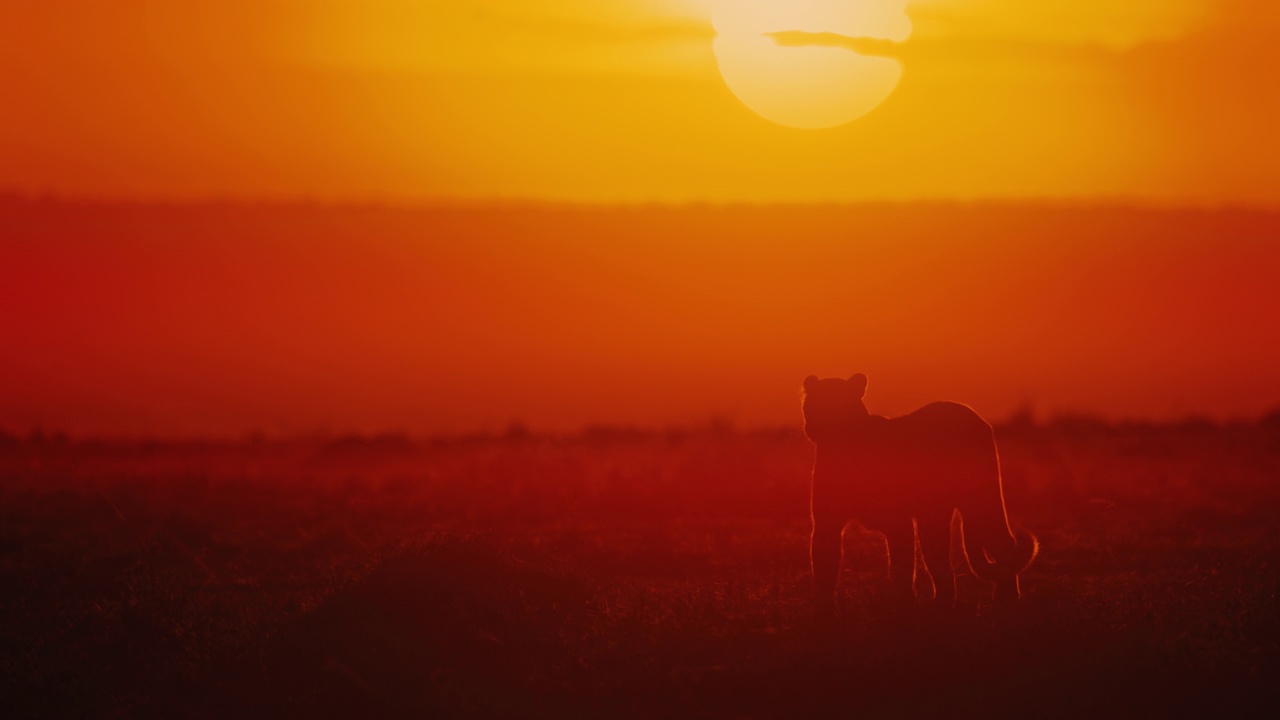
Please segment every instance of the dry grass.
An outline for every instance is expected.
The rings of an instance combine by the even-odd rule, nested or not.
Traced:
[[[402,438],[283,443],[107,445],[44,438],[0,441],[0,709],[9,717],[413,716],[418,717],[961,717],[1272,716],[1280,707],[1280,621],[1275,613],[1280,533],[1280,432],[1273,425],[1110,426],[1080,420],[1000,429],[1010,512],[1040,535],[1045,551],[1024,579],[1025,602],[1011,615],[993,613],[977,580],[963,577],[960,611],[945,615],[895,607],[885,599],[881,550],[872,538],[850,538],[841,619],[834,627],[815,623],[808,606],[806,488],[810,449],[797,433],[651,433],[596,430],[565,440],[526,435],[412,442]]]

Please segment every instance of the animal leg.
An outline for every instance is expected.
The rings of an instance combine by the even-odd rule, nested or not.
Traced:
[[[935,593],[934,597],[938,606],[948,609],[954,605],[956,594],[956,582],[950,556],[950,528],[953,511],[949,509],[944,512],[936,511],[919,518],[919,531],[921,551],[925,565],[933,582]]]
[[[811,542],[811,558],[813,577],[813,584],[817,609],[820,614],[834,615],[836,607],[836,590],[842,550],[841,537],[844,523],[828,520],[821,520],[814,518]]]
[[[884,530],[888,549],[889,577],[895,601],[911,603],[914,599],[916,534],[913,521],[907,520]]]

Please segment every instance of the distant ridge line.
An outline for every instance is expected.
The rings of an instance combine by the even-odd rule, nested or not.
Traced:
[[[970,210],[1050,210],[1113,211],[1126,210],[1166,213],[1227,213],[1280,214],[1280,205],[1233,202],[1181,201],[1130,196],[1014,198],[972,198],[875,199],[851,201],[603,201],[546,200],[522,198],[359,198],[325,199],[302,196],[177,198],[123,198],[0,190],[0,209],[20,207],[73,207],[107,209],[274,209],[418,211],[503,211],[518,210],[563,211],[657,210],[672,211],[706,210],[727,211],[769,210],[841,210],[919,208]]]

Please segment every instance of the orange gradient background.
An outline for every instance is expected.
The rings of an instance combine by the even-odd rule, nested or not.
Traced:
[[[302,196],[325,199],[462,198],[616,201],[826,201],[1119,196],[1175,201],[1275,204],[1280,198],[1280,95],[1273,77],[1280,55],[1274,40],[1280,13],[1272,4],[1235,0],[1052,0],[931,0],[907,4],[915,30],[900,52],[905,76],[885,104],[855,124],[809,134],[771,124],[745,110],[721,81],[713,53],[712,3],[689,0],[471,0],[455,3],[396,0],[45,0],[0,0],[0,186],[26,191],[134,198]]]
[[[687,425],[718,416],[742,425],[796,423],[798,382],[807,375],[869,374],[872,410],[899,414],[931,399],[959,399],[996,418],[1028,403],[1043,412],[1091,412],[1114,418],[1251,417],[1280,404],[1280,289],[1280,139],[1278,9],[1241,0],[1044,1],[934,0],[907,3],[914,31],[899,53],[904,77],[883,105],[852,124],[811,132],[774,125],[746,109],[721,80],[713,52],[712,3],[693,0],[478,0],[453,4],[402,0],[0,1],[0,206],[0,427],[106,435],[499,430],[514,421],[561,430],[592,422]]]

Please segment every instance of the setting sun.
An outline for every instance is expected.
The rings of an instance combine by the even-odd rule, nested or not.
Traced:
[[[721,74],[733,93],[749,108],[770,121],[798,128],[819,129],[843,125],[871,111],[887,98],[899,81],[903,69],[896,59],[877,55],[892,43],[906,40],[912,27],[905,13],[905,0],[865,0],[857,3],[838,0],[752,0],[748,2],[724,2],[716,4],[713,19],[718,35],[713,45]]]

